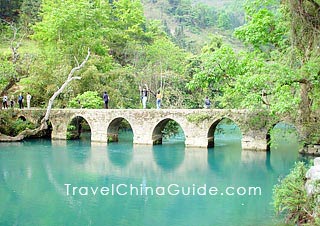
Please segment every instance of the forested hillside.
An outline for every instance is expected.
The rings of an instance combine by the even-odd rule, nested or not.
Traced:
[[[154,20],[159,20],[167,34],[174,42],[182,48],[186,49],[195,53],[199,52],[204,43],[208,42],[213,34],[217,34],[221,35],[226,43],[229,43],[236,48],[242,47],[240,42],[232,35],[234,29],[244,24],[244,1],[211,1],[169,0],[143,0],[144,9],[144,13],[147,19]]]
[[[225,8],[219,0],[215,5],[184,0],[179,1],[133,0],[105,1],[70,0],[60,1],[50,0],[40,1],[15,0],[17,1],[1,1],[1,51],[0,86],[1,94],[16,95],[21,92],[31,92],[33,106],[44,107],[52,94],[63,83],[71,69],[83,60],[89,47],[92,54],[85,67],[77,74],[83,78],[72,83],[55,102],[55,107],[81,107],[81,103],[77,105],[81,94],[85,100],[99,99],[104,91],[109,92],[111,108],[141,108],[139,86],[147,84],[154,93],[160,89],[163,93],[163,108],[202,108],[204,96],[209,96],[212,101],[212,106],[218,108],[268,108],[275,114],[279,113],[293,116],[311,124],[320,106],[319,64],[319,29],[320,25],[319,12],[319,1],[310,0],[298,1],[288,1],[258,0],[246,2],[244,10],[242,1],[225,1]],[[150,93],[149,108],[155,108],[155,97]],[[239,49],[236,43],[231,44],[234,37],[244,47]],[[94,107],[103,107],[98,104]]]

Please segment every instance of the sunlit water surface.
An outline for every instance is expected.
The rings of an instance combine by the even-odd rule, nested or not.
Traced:
[[[270,153],[242,151],[239,133],[232,125],[222,125],[220,134],[216,134],[215,148],[209,149],[185,148],[181,136],[157,146],[141,146],[132,144],[132,132],[121,132],[120,142],[106,145],[91,144],[89,140],[67,141],[34,140],[18,143],[0,143],[0,225],[115,225],[131,226],[148,225],[193,226],[230,225],[277,225],[280,220],[275,217],[272,207],[272,189],[279,179],[285,176],[296,161],[302,159],[298,154],[298,143],[296,137],[289,133],[284,136],[282,128]],[[71,184],[70,187],[112,187],[120,184],[137,186],[143,194],[133,195],[103,195],[98,192],[95,196],[90,192],[86,195],[81,195],[77,189],[75,195],[67,194],[66,184]],[[181,187],[213,186],[220,190],[216,195],[160,195],[146,194],[146,188],[167,187],[171,184]],[[226,196],[225,189],[230,186],[247,188],[252,187],[261,187],[261,195],[240,195]],[[120,192],[128,191],[122,186]]]

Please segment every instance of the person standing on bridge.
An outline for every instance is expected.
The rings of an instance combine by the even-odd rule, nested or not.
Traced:
[[[211,103],[207,95],[204,102],[204,108],[209,109],[210,109]]]
[[[19,108],[22,109],[23,107],[23,100],[24,98],[21,92],[18,97]]]
[[[32,97],[28,91],[26,98],[27,98],[27,109],[30,109],[31,99]]]
[[[7,94],[4,94],[2,103],[3,107],[3,109],[8,109],[8,104],[7,103],[8,99]]]
[[[10,100],[10,104],[11,108],[14,108],[15,101],[14,100],[14,95],[11,95]]]
[[[146,109],[146,107],[148,96],[148,92],[149,90],[147,84],[145,84],[145,85],[142,89],[140,85],[139,88],[141,95],[141,99],[143,107],[143,109]]]
[[[107,109],[108,109],[109,96],[108,95],[106,91],[105,91],[103,95],[104,106],[106,110]]]
[[[160,90],[159,90],[156,95],[156,103],[157,109],[160,109],[161,108],[161,104],[162,96]]]

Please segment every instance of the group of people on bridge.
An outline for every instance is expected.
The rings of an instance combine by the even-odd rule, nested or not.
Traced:
[[[146,108],[148,97],[148,91],[156,97],[156,105],[157,109],[160,109],[161,107],[162,95],[159,89],[157,92],[158,93],[154,93],[151,89],[149,89],[146,83],[143,87],[139,86],[140,96],[141,101],[142,103],[143,109],[147,109]]]
[[[156,98],[156,103],[157,109],[160,109],[161,107],[161,102],[162,96],[160,90],[159,91],[158,90],[156,94],[148,88],[147,84],[146,83],[143,87],[139,86],[140,96],[140,98],[142,103],[143,109],[145,109],[147,108],[147,104],[148,96],[149,92],[153,94]],[[105,91],[102,96],[104,103],[104,108],[107,109],[109,104],[110,98],[107,92]]]
[[[139,86],[140,95],[140,99],[142,104],[143,109],[146,109],[147,107],[148,95],[149,97],[149,92],[155,96],[156,100],[156,107],[157,109],[161,109],[162,101],[162,94],[160,90],[159,89],[156,93],[154,92],[145,84],[144,86]],[[107,109],[108,109],[109,100],[110,100],[109,96],[106,91],[105,91],[102,97],[104,102],[104,108]],[[209,99],[207,95],[204,101],[204,107],[205,109],[209,109],[211,105],[211,101]]]
[[[9,99],[7,94],[5,93],[3,97],[2,98],[2,109],[8,109],[10,103],[10,108],[14,109],[13,108],[15,107],[15,103],[16,103],[14,95],[12,94]],[[22,109],[24,108],[24,97],[22,93],[20,93],[17,99],[18,105],[19,103],[19,108]],[[30,93],[28,91],[26,96],[27,104],[27,108],[30,109],[31,105],[31,99],[32,97]]]
[[[156,99],[156,107],[157,109],[161,109],[162,103],[162,94],[160,90],[159,90],[155,93],[146,84],[143,86],[139,86],[140,95],[140,99],[142,104],[143,109],[147,109],[147,104],[149,93],[153,94]],[[2,109],[8,109],[10,103],[10,107],[13,109],[15,105],[15,99],[14,95],[11,95],[10,100],[7,95],[5,93],[2,99]],[[109,104],[110,98],[107,92],[105,91],[102,96],[104,104],[104,108],[107,109],[109,108]],[[24,109],[24,97],[22,93],[20,93],[17,100],[20,109]],[[26,97],[27,105],[27,109],[30,109],[31,105],[31,100],[32,96],[28,91]],[[207,96],[204,101],[204,108],[209,109],[211,105],[211,103],[208,97],[209,96]]]

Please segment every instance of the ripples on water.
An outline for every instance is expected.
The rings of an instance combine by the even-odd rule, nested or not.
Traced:
[[[86,138],[79,141],[61,141],[35,140],[18,143],[0,143],[0,225],[131,225],[151,225],[205,226],[214,225],[277,225],[272,209],[271,202],[272,189],[279,179],[287,174],[295,161],[299,159],[297,138],[290,132],[285,137],[279,136],[270,153],[241,151],[241,134],[237,126],[228,124],[220,126],[215,135],[215,148],[207,149],[185,148],[183,133],[165,142],[161,145],[154,146],[132,145],[132,133],[128,132],[121,133],[119,138],[120,142],[106,145],[92,144]],[[79,196],[66,196],[66,183],[76,186],[112,186],[112,184],[133,184],[144,189],[148,186],[167,186],[173,183],[187,187],[207,185],[217,187],[222,190],[228,186],[242,187],[259,186],[262,190],[262,196],[228,196],[224,195],[208,196],[149,196],[144,195],[136,196]],[[279,126],[279,134],[283,134],[283,127]]]

